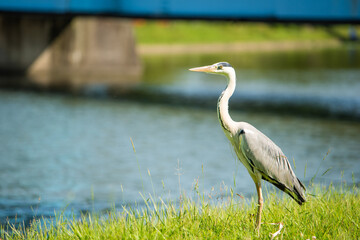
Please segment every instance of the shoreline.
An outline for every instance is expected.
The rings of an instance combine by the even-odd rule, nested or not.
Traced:
[[[125,205],[119,208],[114,207],[99,213],[92,211],[80,213],[78,217],[74,215],[67,217],[63,211],[55,211],[54,224],[47,224],[46,217],[34,218],[27,227],[24,223],[9,223],[0,225],[0,239],[7,239],[103,239],[175,239],[198,239],[269,239],[269,234],[273,234],[278,230],[280,234],[279,239],[358,239],[360,232],[358,223],[360,219],[358,202],[360,199],[359,190],[355,185],[351,187],[344,184],[339,189],[331,185],[327,187],[306,186],[311,190],[305,205],[300,207],[288,197],[282,194],[278,194],[276,190],[271,191],[266,195],[263,216],[264,222],[259,233],[254,230],[254,212],[256,204],[254,199],[247,201],[242,195],[227,188],[222,192],[221,199],[216,198],[217,191],[206,196],[201,193],[195,193],[195,200],[182,193],[180,198],[164,202],[161,196],[155,202],[150,193],[147,201],[144,197],[145,207],[138,210]],[[282,232],[279,226],[280,222],[286,228]],[[212,199],[218,202],[212,205]],[[276,222],[275,226],[267,222]]]
[[[200,43],[182,44],[138,44],[137,51],[140,56],[155,55],[174,55],[197,54],[206,54],[229,53],[256,52],[266,52],[287,51],[308,50],[341,47],[343,43],[337,40],[332,39],[330,40],[325,40],[279,41],[244,42],[222,43],[210,43],[204,44]]]

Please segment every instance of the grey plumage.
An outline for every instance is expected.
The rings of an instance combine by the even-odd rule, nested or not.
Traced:
[[[217,111],[220,124],[223,129],[226,136],[233,146],[237,156],[242,163],[246,167],[256,186],[258,197],[258,201],[259,205],[257,219],[257,229],[260,230],[261,218],[261,214],[263,202],[261,187],[261,180],[263,179],[273,184],[277,187],[291,196],[297,203],[301,204],[306,201],[305,192],[305,187],[295,175],[286,157],[282,151],[277,145],[261,132],[250,124],[245,122],[237,122],[233,121],[228,112],[228,105],[229,99],[234,92],[236,84],[236,76],[235,71],[228,62],[220,62],[212,65],[189,69],[193,71],[211,73],[227,76],[228,82],[227,88],[222,93],[219,98]]]
[[[239,150],[235,150],[237,155],[240,159],[243,158],[249,163],[250,169],[247,170],[253,174],[260,174],[261,178],[273,184],[281,190],[288,194],[301,205],[306,199],[304,194],[305,190],[304,186],[295,175],[285,155],[280,148],[261,132],[249,124],[243,122],[239,123],[240,128],[239,132],[244,132],[234,137],[237,139],[234,139],[235,145],[240,146]]]

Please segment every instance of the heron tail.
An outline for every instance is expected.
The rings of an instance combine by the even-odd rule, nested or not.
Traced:
[[[300,205],[307,201],[306,200],[305,193],[306,189],[305,187],[298,178],[294,176],[293,181],[292,188],[289,187],[273,178],[266,176],[263,175],[263,179],[275,185],[276,187],[285,192],[291,197]]]
[[[307,201],[306,200],[305,193],[306,189],[304,185],[302,183],[298,178],[296,178],[295,183],[292,190],[290,189],[286,189],[285,192],[289,194],[299,205],[303,205],[302,204]]]

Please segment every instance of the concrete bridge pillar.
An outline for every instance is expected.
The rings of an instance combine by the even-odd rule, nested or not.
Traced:
[[[138,80],[141,74],[141,64],[135,49],[135,42],[130,21],[116,18],[78,17],[73,18],[57,16],[0,16],[0,72],[3,76],[9,73],[23,74],[27,76],[28,83],[45,88],[68,88],[72,90],[78,90],[91,85],[105,85],[111,87],[115,87],[132,84]]]

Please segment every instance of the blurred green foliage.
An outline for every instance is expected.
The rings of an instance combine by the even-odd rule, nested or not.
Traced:
[[[349,25],[337,25],[333,26],[315,25],[279,24],[253,23],[214,21],[194,21],[176,20],[172,21],[158,20],[136,20],[134,23],[135,32],[138,43],[143,44],[167,44],[190,43],[219,43],[242,42],[271,41],[290,41],[313,40],[335,39],[346,40],[349,36]]]

